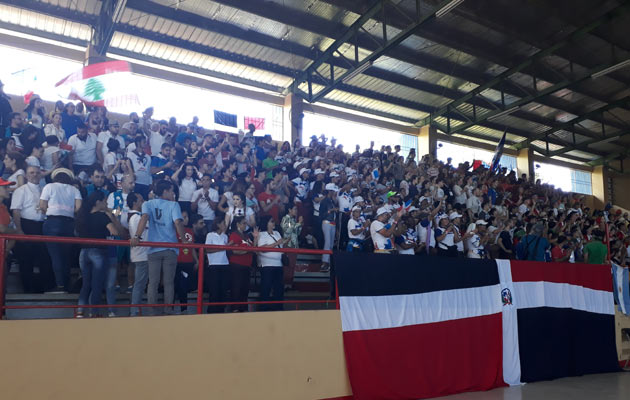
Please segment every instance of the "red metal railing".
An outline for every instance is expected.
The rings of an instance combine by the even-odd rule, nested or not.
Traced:
[[[133,304],[69,305],[55,305],[9,306],[5,305],[5,292],[6,244],[8,240],[32,242],[71,244],[84,244],[104,246],[130,246],[130,242],[126,240],[115,240],[44,236],[38,235],[16,235],[2,234],[0,238],[0,316],[7,309],[68,309],[89,308],[134,308],[188,306],[196,306],[197,314],[203,314],[203,306],[224,305],[253,305],[276,304],[296,304],[296,309],[298,304],[327,304],[334,301],[338,309],[338,295],[336,300],[294,300],[272,301],[224,302],[203,302],[205,250],[223,250],[228,251],[232,250],[254,252],[272,252],[321,255],[333,253],[329,250],[301,249],[297,248],[270,248],[214,245],[186,243],[141,242],[140,246],[149,247],[191,249],[198,249],[199,264],[198,273],[197,302],[193,303],[153,304]]]

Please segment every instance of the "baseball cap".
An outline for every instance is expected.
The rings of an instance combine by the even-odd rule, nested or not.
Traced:
[[[15,182],[11,182],[4,179],[0,178],[0,186],[10,186],[15,184]]]
[[[353,212],[356,211],[360,211],[362,210],[361,207],[357,206],[353,206],[355,207],[352,207],[351,211]]]
[[[301,170],[300,168],[299,174],[302,175],[304,173],[310,173],[311,171],[311,170],[306,168],[302,168]]]
[[[377,217],[390,212],[388,208],[384,207],[382,207],[378,209],[376,215]]]
[[[364,201],[363,197],[359,196],[355,196],[357,197],[354,197],[353,201],[355,202],[353,203],[363,202],[364,202]]]
[[[330,178],[338,177],[339,175],[338,173],[333,171],[333,173],[332,171],[329,175]]]
[[[315,168],[314,174],[317,175],[321,174],[325,174],[324,171],[319,168],[317,168],[316,170]]]
[[[487,222],[484,220],[480,220],[482,219],[478,220],[474,223],[477,225],[487,225]]]
[[[339,191],[339,188],[333,183],[329,183],[325,186],[325,190],[332,191]]]
[[[452,212],[449,216],[449,219],[452,220],[457,218],[461,218],[462,216],[462,215],[456,212]]]

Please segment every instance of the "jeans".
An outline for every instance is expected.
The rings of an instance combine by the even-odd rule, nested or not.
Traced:
[[[177,265],[175,279],[174,281],[176,297],[179,303],[184,304],[188,302],[188,293],[194,289],[196,281],[196,272],[193,263],[181,263]],[[182,312],[187,311],[187,306],[180,306]]]
[[[106,276],[106,296],[107,304],[110,305],[116,304],[116,289],[117,267],[117,258],[113,258],[109,256],[106,261],[106,269],[107,267]],[[108,311],[113,313],[114,309],[113,308],[109,308]]]
[[[283,267],[262,267],[261,272],[260,299],[262,301],[282,301],[284,298]],[[278,311],[283,309],[283,304],[263,304],[260,308],[261,311]]]
[[[232,286],[231,288],[232,294],[232,301],[237,302],[246,302],[248,299],[250,279],[250,267],[241,265],[234,264],[230,266]],[[247,305],[233,305],[231,310],[237,310],[242,312],[247,310]]]
[[[331,250],[333,246],[335,237],[336,226],[329,223],[328,221],[324,220],[322,223],[322,229],[324,237],[324,245],[323,250]],[[330,263],[330,255],[325,253],[322,257],[322,263]]]
[[[148,273],[148,261],[142,261],[138,262],[133,262],[135,269],[135,278],[133,286],[131,304],[141,304],[143,295],[146,288],[149,276]],[[130,310],[130,316],[138,316],[138,307],[131,307]]]
[[[160,275],[162,274],[164,289],[164,304],[173,304],[174,298],[174,283],[177,261],[177,254],[172,250],[163,250],[148,254],[148,272],[149,276],[148,291],[147,295],[149,304],[157,304],[158,289],[160,281]],[[164,308],[164,313],[169,314],[173,314],[173,307],[169,306]],[[162,314],[155,309],[153,311],[154,315]]]
[[[106,276],[107,262],[106,254],[107,250],[100,248],[85,248],[81,250],[79,260],[83,283],[80,291],[78,304],[81,306],[86,305],[97,305],[101,303],[102,293]],[[95,315],[99,313],[98,309],[94,308],[91,313]],[[81,307],[78,311],[83,311]]]
[[[228,292],[231,288],[231,273],[229,265],[211,265],[205,268],[208,273],[209,293],[210,302],[229,302],[230,300]],[[223,313],[225,310],[225,306],[219,305],[208,306],[207,313]]]
[[[69,285],[70,272],[69,259],[69,254],[71,245],[55,243],[46,243],[47,248],[51,259],[52,267],[55,277],[55,282],[58,288],[63,288],[68,291]],[[74,236],[74,218],[59,216],[48,216],[43,225],[43,234],[47,236],[55,236],[70,237]]]
[[[32,293],[44,291],[51,289],[55,287],[55,281],[51,266],[50,258],[47,251],[44,243],[39,243],[17,242],[15,249],[16,256],[18,259],[23,288],[25,293]],[[43,221],[37,221],[21,218],[21,224],[23,232],[27,235],[43,235]],[[39,277],[36,276],[33,271],[35,266],[39,266]]]

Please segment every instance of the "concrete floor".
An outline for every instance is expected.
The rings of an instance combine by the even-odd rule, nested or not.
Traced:
[[[630,400],[630,372],[620,372],[622,373],[588,375],[580,377],[569,378],[540,382],[513,387],[495,389],[490,391],[465,393],[438,398],[442,400],[557,400]]]

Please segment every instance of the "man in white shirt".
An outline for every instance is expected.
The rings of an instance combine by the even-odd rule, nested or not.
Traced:
[[[108,150],[107,144],[110,139],[116,139],[120,144],[120,148],[123,149],[125,148],[125,141],[119,134],[120,127],[118,121],[112,121],[109,125],[109,130],[100,132],[98,135],[96,147],[96,153],[99,163],[103,165],[106,154],[107,156]]]
[[[21,186],[14,191],[11,201],[11,209],[15,226],[18,234],[37,235],[43,235],[43,226],[44,216],[39,209],[39,200],[41,195],[40,178],[40,168],[35,166],[28,166],[26,170],[27,183]],[[47,251],[43,243],[17,242],[15,251],[20,267],[20,273],[25,293],[33,293],[39,291],[44,291],[55,287],[55,281]],[[37,285],[34,279],[34,266],[38,266],[40,271],[40,285]]]
[[[97,136],[93,133],[88,133],[87,126],[84,124],[80,124],[77,128],[77,134],[73,135],[69,138],[68,143],[73,148],[68,157],[76,175],[83,170],[89,175],[91,174],[91,167],[97,162],[96,151]]]
[[[392,237],[394,234],[398,220],[402,214],[403,210],[399,211],[394,218],[393,222],[389,224],[390,214],[389,209],[382,207],[377,210],[376,216],[376,220],[371,223],[370,228],[370,232],[374,246],[374,252],[381,253],[391,253],[394,249]]]
[[[210,174],[204,174],[201,179],[201,183],[202,187],[193,193],[191,203],[191,208],[193,212],[196,212],[202,216],[207,227],[211,227],[212,223],[215,218],[215,212],[219,199],[218,191],[210,187],[212,179]]]
[[[120,217],[121,224],[126,228],[128,228],[128,214],[129,210],[127,202],[128,194],[134,190],[135,184],[135,179],[134,175],[124,175],[121,182],[121,190],[110,193],[107,198],[107,207],[112,210],[113,214]]]
[[[361,216],[362,208],[354,205],[351,212],[351,217],[348,222],[347,227],[349,240],[346,251],[350,252],[355,251],[362,251],[364,242],[366,238],[366,234],[370,226],[370,222]]]
[[[137,246],[130,249],[130,260],[134,268],[134,280],[131,303],[135,305],[142,303],[142,298],[148,282],[148,247]],[[131,238],[135,237],[137,233],[139,223],[141,219],[141,211],[144,200],[140,194],[131,191],[127,196],[125,205],[129,210],[129,216],[128,225]],[[148,236],[148,229],[145,229],[140,238],[141,241],[146,241]],[[138,308],[134,307],[130,309],[130,316],[138,316]]]
[[[474,189],[473,194],[473,195],[469,197],[466,204],[467,208],[467,211],[473,215],[469,215],[470,219],[473,220],[473,216],[477,214],[481,208],[481,201],[480,197],[482,192],[478,189]]]
[[[160,123],[154,122],[151,127],[149,138],[149,142],[151,150],[151,155],[156,156],[160,154],[162,145],[165,141],[167,133],[167,125],[166,121],[160,121]]]

